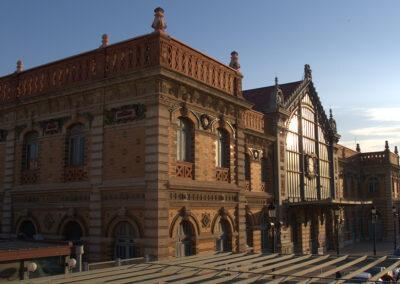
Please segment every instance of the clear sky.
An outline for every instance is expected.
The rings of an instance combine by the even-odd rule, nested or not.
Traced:
[[[326,110],[331,107],[337,120],[343,144],[353,147],[356,139],[361,145],[362,151],[383,149],[385,140],[389,140],[391,147],[400,143],[400,0],[338,0],[334,1],[302,0],[251,1],[193,0],[168,1],[98,0],[70,0],[66,1],[44,0],[29,1],[13,0],[0,0],[0,76],[13,72],[17,59],[22,58],[26,69],[32,67],[99,47],[102,33],[107,33],[112,43],[150,32],[154,7],[161,6],[165,9],[168,34],[228,64],[231,50],[238,50],[240,58],[241,70],[244,75],[244,89],[273,85],[274,76],[278,76],[281,83],[302,79],[304,63],[310,64],[313,71],[313,79]]]

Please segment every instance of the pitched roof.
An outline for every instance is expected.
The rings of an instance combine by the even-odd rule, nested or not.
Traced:
[[[243,95],[245,99],[249,100],[250,102],[254,103],[254,109],[261,112],[269,112],[270,108],[275,106],[275,97],[274,95],[275,85],[265,87],[247,90],[243,91]],[[279,84],[279,86],[282,91],[285,101],[290,97],[303,81],[303,80],[299,81],[283,84]]]

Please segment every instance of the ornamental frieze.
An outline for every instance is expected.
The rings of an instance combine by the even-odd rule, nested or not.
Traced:
[[[238,202],[238,198],[237,193],[228,193],[214,192],[192,191],[171,191],[170,194],[170,200],[174,201],[183,202],[203,202],[201,201],[208,202]]]
[[[128,191],[130,192],[124,191],[104,191],[106,192],[102,192],[101,197],[103,201],[140,201],[138,202],[144,201],[145,197],[145,196],[144,192],[136,192]]]
[[[54,203],[61,202],[59,203],[70,202],[85,202],[90,200],[90,192],[74,192],[60,193],[55,194],[33,194],[15,195],[12,200],[16,203]]]
[[[109,110],[105,110],[104,121],[105,125],[110,125],[114,124],[123,123],[139,120],[141,120],[145,118],[146,106],[143,104],[130,104],[132,105],[127,105],[116,108],[113,108]]]

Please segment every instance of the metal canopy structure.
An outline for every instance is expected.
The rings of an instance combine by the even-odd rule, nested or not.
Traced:
[[[151,262],[105,268],[82,272],[29,280],[20,283],[54,284],[73,283],[117,283],[121,284],[130,283],[152,284],[157,283],[205,283],[209,284],[222,283],[337,283],[351,282],[358,283],[354,279],[364,272],[369,272],[372,276],[368,281],[364,280],[363,283],[372,283],[383,277],[393,277],[392,271],[400,266],[400,259],[386,256],[380,257],[361,256],[301,255],[256,254],[246,253],[220,253],[216,254],[206,254],[155,262]]]

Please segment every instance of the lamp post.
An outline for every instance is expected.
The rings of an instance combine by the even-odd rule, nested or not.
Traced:
[[[394,250],[398,249],[397,248],[397,226],[396,226],[398,214],[397,211],[397,209],[394,205],[392,208],[393,217],[394,231]]]
[[[271,203],[268,207],[268,215],[272,220],[271,224],[270,222],[273,232],[273,248],[272,253],[275,253],[276,247],[276,228],[275,224],[276,212],[276,207]]]
[[[338,256],[340,254],[339,247],[339,224],[340,212],[340,208],[336,208],[334,209],[335,223],[335,229],[336,247],[336,252]]]
[[[376,227],[375,229],[377,218],[377,211],[374,205],[371,210],[372,221],[373,233],[373,251],[375,257],[376,255]]]

